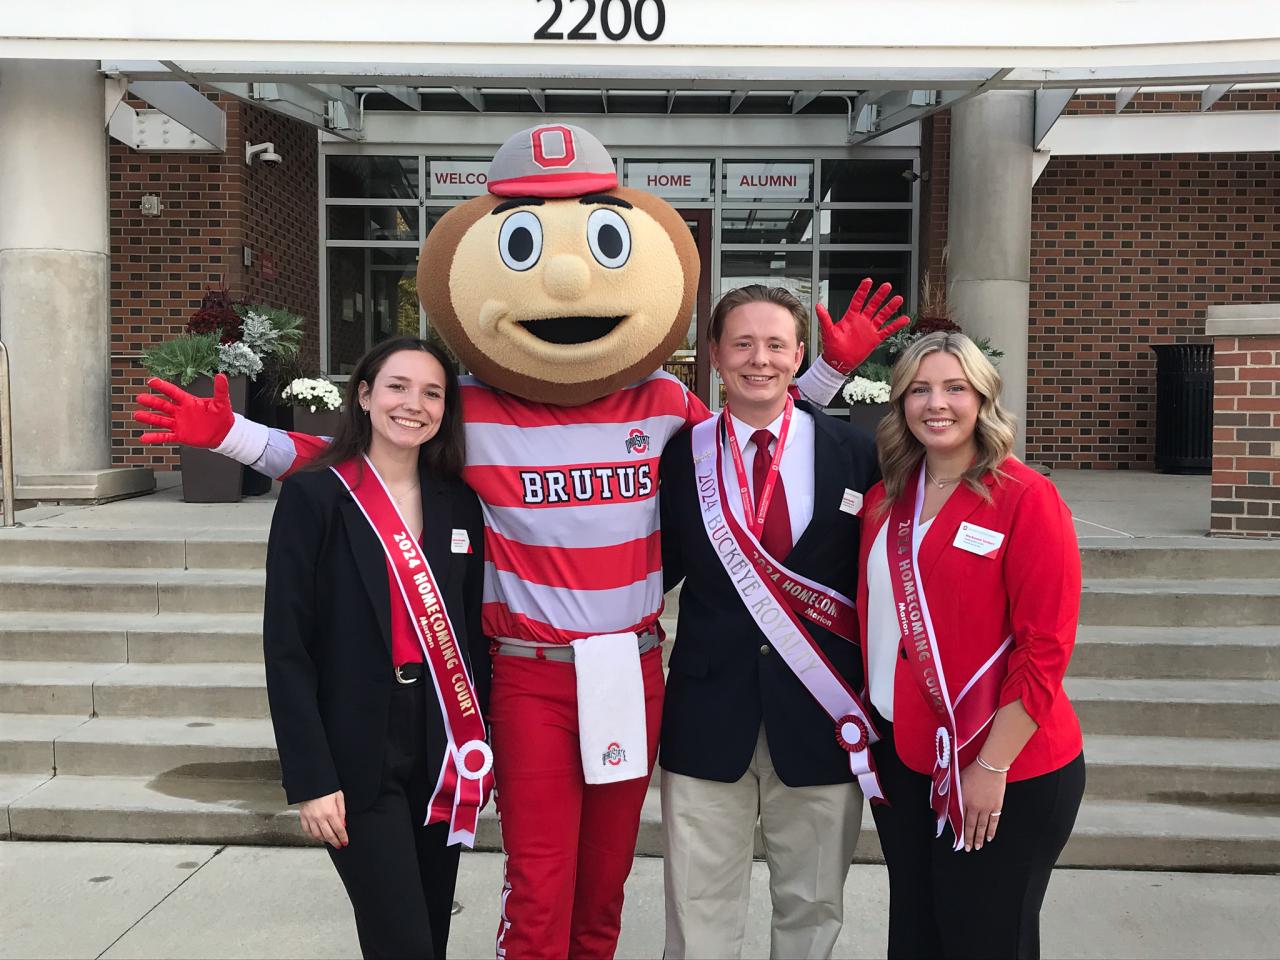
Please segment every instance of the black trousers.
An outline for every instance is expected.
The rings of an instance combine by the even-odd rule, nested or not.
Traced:
[[[892,725],[875,717],[883,739],[871,748],[889,806],[871,805],[889,876],[890,902],[888,957],[892,960],[924,960],[934,958],[1039,958],[1039,914],[1052,870],[1071,833],[1084,790],[1085,772],[1083,753],[1055,772],[1008,784],[996,838],[971,852],[952,851],[953,835],[949,827],[935,838],[935,818],[929,804],[930,777],[909,769],[899,759],[892,739]]]
[[[348,846],[340,850],[327,847],[353,906],[362,955],[370,960],[445,959],[460,847],[446,845],[448,824],[423,825],[442,756],[444,736],[438,708],[429,678],[424,677],[412,685],[396,686],[391,694],[386,749],[379,795],[370,808],[347,815]]]

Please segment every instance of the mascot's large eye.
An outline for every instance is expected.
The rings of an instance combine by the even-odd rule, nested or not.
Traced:
[[[500,231],[499,242],[500,254],[504,264],[513,270],[523,272],[531,268],[538,262],[542,250],[543,238],[542,226],[538,218],[531,212],[525,210],[515,212],[504,221]]]
[[[615,211],[605,208],[598,208],[590,214],[587,227],[588,241],[593,257],[604,267],[614,269],[622,267],[628,260],[631,247],[630,231],[624,219]]]

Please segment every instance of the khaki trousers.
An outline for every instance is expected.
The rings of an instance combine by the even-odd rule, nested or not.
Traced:
[[[772,906],[770,957],[777,958],[829,958],[843,922],[843,889],[861,827],[862,795],[856,783],[803,787],[787,787],[775,774],[762,726],[751,763],[742,778],[730,784],[661,772],[661,798],[665,852],[666,960],[740,957],[745,929],[756,823],[760,822],[769,871]]]

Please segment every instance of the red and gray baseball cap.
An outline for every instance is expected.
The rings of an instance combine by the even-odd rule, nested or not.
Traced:
[[[607,150],[595,136],[582,128],[572,124],[544,124],[524,130],[510,137],[497,151],[489,168],[488,191],[496,196],[558,198],[571,197],[612,190],[618,185],[615,165]]]

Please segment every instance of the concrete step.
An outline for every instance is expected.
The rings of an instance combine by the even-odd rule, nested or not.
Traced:
[[[1081,623],[1093,626],[1133,625],[1154,626],[1200,626],[1215,627],[1280,625],[1280,580],[1219,579],[1187,580],[1163,579],[1116,579],[1087,579],[1084,584],[1081,608]]]
[[[1077,678],[1068,676],[1064,686],[1088,735],[1180,737],[1280,740],[1280,682],[1260,680],[1176,680]]]
[[[0,715],[0,776],[31,774],[53,775],[55,771],[54,742],[88,721],[89,717],[39,714],[9,713]]]
[[[101,569],[14,566],[4,569],[0,577],[0,611],[89,611],[102,613],[262,613],[265,577],[261,570]]]
[[[121,666],[95,683],[93,691],[94,710],[97,715],[120,717],[184,717],[261,719],[269,716],[263,668],[261,664],[218,663],[162,664],[131,663]]]
[[[263,718],[268,717],[265,684],[262,664],[218,663],[182,664],[97,664],[0,661],[0,713],[29,713],[120,716]]]
[[[1081,626],[1070,665],[1071,676],[1118,678],[1154,678],[1257,679],[1280,680],[1280,626],[1233,627],[1195,627]]]
[[[28,774],[0,775],[0,840],[9,839],[11,835],[9,816],[9,806],[48,781],[51,775],[47,772],[42,774]]]
[[[105,614],[73,612],[61,613],[12,612],[0,617],[0,660],[78,661],[83,662],[262,662],[261,613],[162,614],[128,613]]]
[[[1200,805],[1086,801],[1081,808],[1071,838],[1058,864],[1067,867],[1120,867],[1153,870],[1184,870],[1239,872],[1273,872],[1280,869],[1280,816],[1243,805]]]
[[[180,535],[176,530],[98,529],[44,527],[22,527],[0,530],[0,568],[16,566],[52,567],[207,569],[261,569],[265,559],[267,529],[257,532],[244,531],[193,530]]]
[[[278,784],[252,780],[208,780],[177,776],[134,778],[59,776],[42,782],[37,778],[10,778],[8,814],[13,839],[55,839],[278,844],[307,844]],[[1247,807],[1086,801],[1080,812],[1074,834],[1059,864],[1068,866],[1269,871],[1280,869],[1280,817]],[[657,792],[649,791],[643,811],[636,852],[645,856],[662,856],[660,808]],[[864,810],[863,829],[855,857],[858,862],[878,862],[881,853],[869,810]],[[477,849],[497,850],[501,833],[492,807],[482,813]]]
[[[270,720],[196,717],[155,718],[113,717],[99,716],[60,733],[52,747],[58,775],[124,777],[189,777],[214,780],[260,780],[279,784],[280,772],[273,729]]]
[[[1158,578],[1195,580],[1203,578],[1280,579],[1280,545],[1216,538],[1155,538],[1135,540],[1109,546],[1086,545],[1081,552],[1085,578]]]
[[[1272,740],[1245,740],[1091,735],[1085,739],[1088,798],[1175,803],[1210,800],[1243,804],[1256,803],[1280,805],[1280,742]]]
[[[122,668],[121,664],[111,664],[40,662],[0,662],[0,713],[44,714],[87,717],[93,713],[93,683]]]

